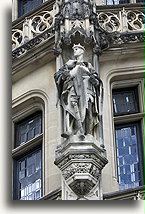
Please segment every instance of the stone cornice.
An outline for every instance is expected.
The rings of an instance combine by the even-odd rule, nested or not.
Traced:
[[[108,193],[103,195],[103,200],[127,200],[125,199],[132,200],[138,200],[143,199],[144,190],[144,186],[140,186],[138,187],[126,190],[113,192],[112,193]],[[61,196],[62,192],[61,193],[61,188],[59,188],[55,190],[51,192],[50,192],[41,198],[40,200],[61,200]]]
[[[103,199],[106,200],[127,200],[125,199],[132,200],[138,200],[143,199],[145,190],[144,188],[145,188],[144,186],[140,186],[135,188],[119,191],[114,192],[110,193],[107,193],[103,195]]]
[[[42,197],[41,196],[40,200],[61,200],[61,188],[59,188],[55,190],[51,192],[50,192]]]

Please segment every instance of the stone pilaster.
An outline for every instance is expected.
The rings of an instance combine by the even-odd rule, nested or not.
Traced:
[[[102,45],[100,41],[99,27],[97,18],[96,5],[91,1],[77,0],[64,1],[56,1],[57,6],[59,11],[56,15],[55,22],[56,37],[55,38],[55,52],[57,56],[57,59],[61,58],[63,62],[63,66],[55,73],[55,79],[59,95],[60,103],[62,107],[63,117],[62,129],[64,132],[62,135],[63,139],[61,144],[56,149],[56,156],[55,163],[62,173],[62,200],[103,200],[102,196],[101,175],[103,169],[107,163],[106,154],[103,144],[102,116],[103,94],[103,84],[99,77],[99,54],[101,53]],[[92,57],[92,61],[84,60],[83,57],[87,44]],[[68,61],[65,58],[65,53],[71,56]],[[70,53],[72,46],[75,52],[73,56]],[[71,57],[76,57],[76,60],[71,59]],[[103,48],[107,44],[103,43]]]

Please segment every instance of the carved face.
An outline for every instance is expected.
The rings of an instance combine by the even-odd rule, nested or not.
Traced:
[[[74,47],[73,51],[74,49],[74,56],[77,57],[84,54],[84,50],[83,49],[78,47]]]

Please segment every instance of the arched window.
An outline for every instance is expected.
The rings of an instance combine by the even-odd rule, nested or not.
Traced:
[[[43,185],[43,145],[43,133],[44,127],[43,123],[44,117],[44,103],[39,97],[34,97],[29,99],[24,102],[21,102],[13,108],[13,146],[12,151],[13,163],[13,200],[36,200],[40,199],[43,195],[42,187]]]
[[[143,117],[140,117],[142,109],[139,104],[139,89],[140,85],[134,85],[134,87],[121,88],[113,89],[112,93],[113,105],[115,134],[116,152],[117,165],[117,169],[119,188],[121,190],[132,188],[143,185],[143,153],[142,130],[141,126]]]

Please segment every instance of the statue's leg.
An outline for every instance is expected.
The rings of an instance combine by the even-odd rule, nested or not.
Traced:
[[[64,117],[65,123],[65,129],[61,136],[65,138],[70,138],[68,137],[72,134],[71,121],[70,123],[71,117],[70,119],[71,115],[66,111],[65,118]]]

